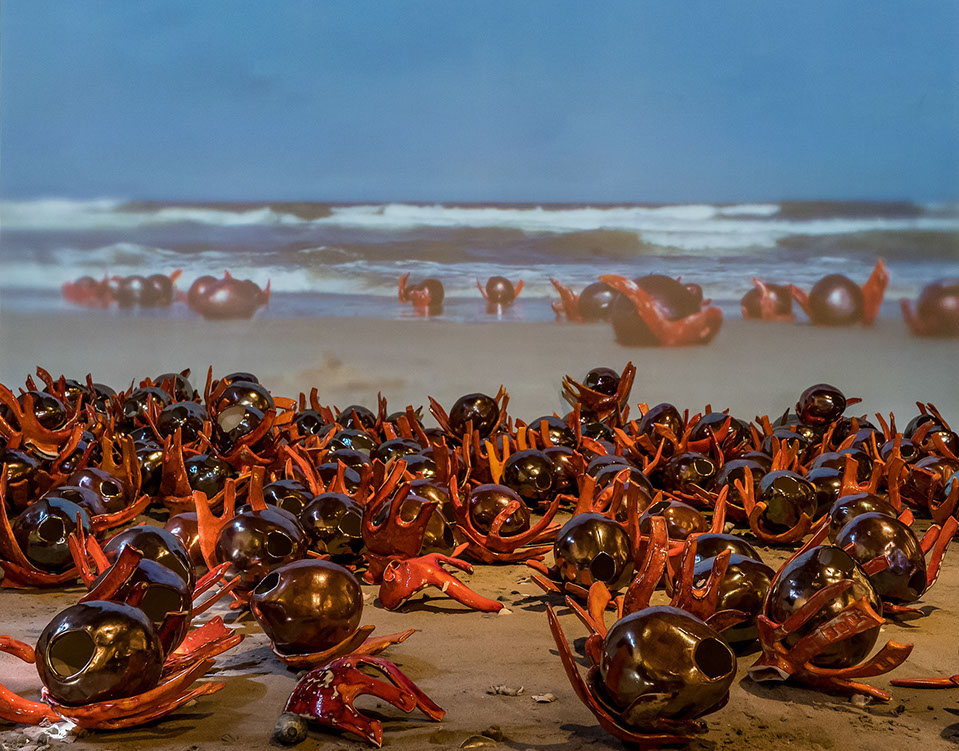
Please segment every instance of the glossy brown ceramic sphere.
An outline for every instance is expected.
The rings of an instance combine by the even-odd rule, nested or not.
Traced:
[[[817,325],[842,326],[855,324],[862,320],[864,311],[864,298],[861,288],[846,276],[839,274],[831,274],[819,280],[810,291],[808,299],[812,322]]]
[[[695,560],[697,564],[704,559],[715,557],[726,550],[730,550],[734,554],[762,562],[761,554],[750,544],[740,537],[730,534],[705,532],[696,537],[696,547]]]
[[[610,396],[616,395],[620,382],[620,374],[616,371],[607,367],[598,367],[590,370],[584,378],[583,385],[592,390]]]
[[[257,309],[267,303],[269,295],[251,280],[240,280],[227,276],[220,281],[209,277],[200,277],[190,287],[187,298],[189,307],[204,318],[212,320],[241,319],[251,318]]]
[[[209,415],[205,407],[193,401],[184,401],[171,404],[162,410],[157,421],[157,429],[162,436],[172,436],[178,428],[181,432],[182,441],[186,444],[195,441],[202,430],[205,422],[209,421]]]
[[[227,462],[212,454],[203,453],[190,456],[184,460],[184,466],[189,484],[193,490],[203,492],[210,499],[224,489],[227,479],[234,477],[233,469]]]
[[[632,578],[633,570],[631,543],[623,525],[599,513],[582,513],[573,517],[563,525],[557,536],[553,550],[555,564],[563,580],[588,588],[595,582],[602,581],[611,591],[626,587]]]
[[[112,562],[126,546],[131,546],[140,551],[145,559],[152,560],[164,566],[180,577],[192,592],[196,578],[190,554],[177,536],[163,528],[145,525],[141,525],[130,528],[119,533],[106,542],[102,548]]]
[[[264,413],[274,408],[274,401],[270,392],[267,388],[258,382],[248,380],[236,379],[231,381],[224,391],[218,396],[215,402],[215,407],[212,411],[217,414],[231,406],[240,405],[246,405],[254,407]]]
[[[583,289],[579,297],[579,312],[584,323],[609,319],[613,302],[618,293],[604,282],[594,282]]]
[[[542,423],[546,422],[546,430],[551,442],[555,446],[560,446],[572,448],[576,446],[576,437],[565,419],[552,415],[537,418],[529,422],[529,429],[537,433],[541,431]]]
[[[816,384],[804,390],[800,396],[796,406],[796,413],[805,424],[827,424],[839,418],[846,408],[846,400],[842,392],[837,388],[828,384]]]
[[[701,297],[676,280],[663,275],[648,275],[634,280],[639,287],[649,294],[660,314],[669,321],[677,321],[700,311]],[[640,316],[631,300],[623,294],[613,299],[610,311],[610,319],[617,342],[630,346],[655,346],[659,344],[658,340]]]
[[[775,446],[777,441],[780,447],[798,452],[801,461],[813,443],[813,439],[795,426],[791,427],[775,427],[771,434],[764,437],[761,446],[762,452],[772,456],[775,452]]]
[[[665,464],[662,474],[662,481],[665,490],[673,492],[691,493],[700,488],[706,488],[710,485],[718,470],[715,460],[700,453],[694,452],[687,452],[682,454],[672,456]]]
[[[443,304],[445,297],[445,291],[442,282],[434,278],[428,278],[420,282],[408,285],[407,289],[411,292],[423,290],[429,293],[429,308],[434,311],[438,311],[442,309]]]
[[[488,437],[499,418],[499,406],[493,398],[481,393],[474,393],[463,396],[456,400],[449,413],[449,424],[452,431],[455,436],[462,438],[466,432],[467,423],[472,423],[472,429],[478,431],[481,438]]]
[[[161,644],[164,655],[168,654],[182,642],[191,625],[193,589],[176,573],[160,563],[144,558],[135,567],[112,595],[110,601],[133,605],[144,612],[152,624]],[[94,583],[94,588],[108,575],[111,569],[106,569]]]
[[[121,480],[107,471],[92,467],[75,471],[68,479],[66,484],[90,489],[99,496],[107,513],[113,513],[125,509],[133,499],[130,493]]]
[[[349,495],[327,491],[318,495],[306,505],[299,515],[299,519],[310,541],[310,548],[317,552],[329,554],[334,560],[353,561],[359,556],[365,546],[362,536],[363,507]]]
[[[690,441],[696,441],[709,439],[714,435],[718,434],[723,428],[727,421],[729,421],[729,434],[720,442],[724,446],[737,446],[750,438],[750,432],[748,424],[741,420],[724,413],[713,413],[704,414],[695,424],[690,433]]]
[[[717,472],[713,480],[712,487],[713,491],[718,493],[723,487],[728,487],[727,504],[744,512],[742,495],[736,486],[737,480],[745,486],[746,478],[746,469],[751,470],[754,496],[759,497],[759,484],[767,470],[763,465],[752,459],[739,458],[725,463]]]
[[[878,557],[884,557],[890,565],[885,570],[869,575],[870,580],[881,598],[895,603],[910,603],[918,600],[926,589],[926,565],[919,542],[912,530],[897,518],[883,513],[871,512],[857,515],[836,535],[836,546],[848,550],[854,559],[863,565]]]
[[[767,283],[765,286],[774,303],[774,313],[784,316],[792,314],[792,296],[788,287],[781,285]],[[740,299],[741,306],[747,317],[757,319],[762,318],[761,305],[761,292],[757,287],[753,287]]]
[[[700,511],[687,504],[677,501],[669,501],[663,500],[653,504],[643,512],[639,519],[639,529],[642,534],[649,534],[653,515],[665,517],[668,536],[672,540],[684,540],[691,534],[705,532],[708,528],[708,523]]]
[[[782,623],[801,608],[812,595],[828,585],[847,579],[855,582],[852,587],[830,601],[798,631],[786,638],[786,646],[792,646],[801,638],[832,619],[848,606],[864,596],[877,614],[882,615],[882,604],[867,575],[853,558],[840,548],[831,546],[818,546],[800,555],[784,566],[771,587],[767,603],[766,615],[777,623]],[[815,665],[828,668],[848,667],[860,663],[866,658],[878,639],[879,627],[877,626],[833,644],[811,660]]]
[[[828,513],[840,496],[843,486],[843,474],[841,470],[828,467],[816,468],[806,473],[805,479],[813,484],[816,494],[816,505],[815,519],[821,519],[824,514]]]
[[[885,498],[870,493],[860,492],[839,497],[834,503],[829,511],[830,520],[829,539],[835,541],[838,534],[849,522],[860,515],[868,513],[879,513],[892,518],[896,518],[898,513],[893,505]]]
[[[51,394],[39,391],[30,391],[18,396],[17,400],[21,408],[25,408],[27,394],[32,398],[32,411],[40,425],[50,430],[58,430],[64,426],[68,417],[65,405],[58,398]],[[4,407],[6,413],[9,408]]]
[[[726,572],[719,586],[719,595],[716,610],[739,610],[748,616],[747,620],[733,626],[723,631],[723,638],[732,644],[740,644],[753,641],[757,638],[756,618],[762,613],[764,599],[775,574],[774,570],[760,561],[734,553],[730,556]],[[694,583],[697,588],[705,587],[716,558],[707,558],[698,562],[694,570]]]
[[[870,456],[860,449],[856,448],[849,448],[834,452],[825,452],[816,457],[809,465],[810,469],[815,469],[828,467],[844,471],[849,460],[856,460],[856,481],[862,483],[869,480],[872,472],[873,462]]]
[[[355,404],[344,407],[338,414],[336,422],[344,428],[374,430],[377,420],[377,415],[370,409],[361,405]]]
[[[598,674],[599,688],[611,706],[621,713],[620,718],[628,727],[643,728],[659,717],[677,720],[690,720],[705,713],[724,702],[736,674],[737,657],[720,635],[702,621],[683,610],[665,606],[647,608],[627,616],[613,624],[604,640]],[[642,701],[647,695],[652,701]]]
[[[61,498],[76,504],[88,512],[91,517],[107,513],[102,498],[91,489],[68,485],[60,485],[45,493],[41,499]]]
[[[134,696],[155,687],[162,671],[163,654],[160,642],[148,617],[138,608],[123,604],[103,601],[91,601],[75,605],[59,613],[42,631],[36,646],[36,665],[41,680],[53,698],[64,704],[79,705]]]
[[[262,511],[249,511],[237,514],[221,528],[215,547],[215,556],[218,561],[232,563],[226,577],[240,576],[240,589],[250,590],[272,569],[303,557],[306,550],[306,535],[296,516],[275,507],[269,507]]]
[[[396,438],[385,441],[373,449],[370,453],[370,458],[379,460],[386,463],[393,459],[407,457],[419,453],[423,448],[419,443],[410,439],[400,438]]]
[[[198,398],[198,394],[187,377],[188,371],[181,372],[168,372],[160,374],[154,379],[154,383],[169,393],[175,401],[181,402],[194,400]]]
[[[124,402],[122,408],[123,422],[125,426],[131,428],[147,424],[146,417],[148,405],[153,404],[161,410],[172,402],[172,398],[165,390],[155,387],[140,387],[131,392]]]
[[[271,482],[263,486],[263,496],[266,503],[283,509],[299,517],[305,508],[314,498],[313,494],[299,481],[284,479]]]
[[[343,449],[357,451],[369,456],[373,450],[377,448],[378,443],[371,435],[364,430],[352,428],[347,428],[339,431],[331,438],[329,446],[332,451]]]
[[[363,608],[363,598],[361,588],[355,576],[344,567],[328,561],[304,560],[281,566],[264,578],[251,594],[250,603],[252,613],[278,651],[288,654],[304,654],[326,650],[340,643],[356,631],[360,624]]]
[[[567,493],[575,488],[576,480],[579,475],[580,471],[577,465],[575,452],[569,447],[557,445],[544,448],[544,452],[550,460],[553,466],[553,487],[557,493]]]
[[[553,466],[547,455],[542,451],[535,449],[527,449],[510,455],[505,464],[501,483],[517,492],[520,496],[534,504],[550,500],[554,494],[553,487]]]
[[[496,518],[513,501],[518,502],[519,507],[509,515],[499,531],[504,537],[523,533],[530,528],[530,511],[519,495],[507,487],[496,484],[485,484],[477,487],[471,491],[467,502],[468,514],[473,525],[480,534],[487,534]]]
[[[164,529],[176,536],[188,554],[195,571],[206,568],[199,542],[198,518],[196,512],[184,512],[171,516],[165,524]]]
[[[507,278],[500,276],[494,276],[489,278],[485,286],[486,297],[489,303],[496,305],[509,305],[514,301],[516,296],[513,284]]]
[[[641,435],[647,435],[657,446],[663,439],[655,430],[655,426],[660,425],[669,430],[677,437],[683,436],[684,424],[682,416],[674,405],[667,403],[661,403],[651,408],[643,415],[638,424],[638,430]]]
[[[917,304],[917,314],[931,336],[954,337],[959,335],[959,279],[954,278],[938,280],[926,286],[920,294]]]
[[[785,470],[779,470],[765,474],[760,483],[758,500],[768,504],[760,516],[761,523],[769,531],[775,534],[785,532],[799,524],[802,513],[814,519],[817,508],[816,490],[812,483],[796,473]]]
[[[64,572],[74,564],[68,545],[69,534],[76,532],[78,518],[86,535],[92,535],[91,518],[87,511],[71,501],[61,498],[49,497],[33,503],[14,519],[11,525],[16,542],[28,560],[37,568],[52,573]]]
[[[225,453],[230,453],[244,439],[260,427],[265,417],[264,413],[256,407],[246,404],[237,404],[226,407],[217,413],[214,423],[214,436],[218,447]]]
[[[913,465],[900,489],[901,493],[911,501],[925,505],[930,498],[935,501],[945,498],[944,490],[949,480],[959,469],[959,461],[947,457],[933,456],[926,456]]]

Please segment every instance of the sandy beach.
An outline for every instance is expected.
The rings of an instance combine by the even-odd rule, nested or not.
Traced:
[[[53,373],[82,378],[87,373],[119,390],[140,378],[190,367],[194,384],[201,387],[209,364],[219,376],[239,369],[255,372],[274,393],[291,397],[316,386],[322,403],[374,405],[377,391],[387,396],[391,410],[425,403],[428,394],[448,406],[462,394],[508,388],[511,414],[526,419],[566,410],[558,392],[563,374],[579,377],[597,364],[620,368],[631,359],[639,369],[630,404],[668,401],[696,413],[708,404],[746,419],[785,412],[805,386],[827,381],[864,400],[848,414],[896,413],[901,428],[916,412],[915,401],[934,402],[947,418],[959,423],[959,392],[955,389],[959,343],[913,339],[899,319],[883,319],[872,329],[817,329],[801,324],[765,324],[729,319],[711,345],[684,349],[626,349],[616,344],[607,325],[493,323],[455,324],[427,320],[305,319],[221,323],[137,318],[104,312],[70,316],[30,317],[5,313],[0,318],[0,382],[15,389],[38,364]],[[385,654],[448,712],[442,723],[361,702],[384,718],[386,749],[452,749],[497,725],[504,737],[495,747],[506,749],[620,749],[622,744],[604,732],[571,692],[546,624],[543,597],[522,566],[479,566],[468,582],[477,592],[503,600],[509,614],[481,615],[443,598],[418,599],[399,612],[387,612],[375,601],[375,588],[367,587],[363,620],[384,634],[414,627],[420,631]],[[863,705],[788,685],[756,684],[745,676],[753,656],[743,656],[727,708],[708,717],[709,732],[689,745],[693,749],[784,747],[808,749],[873,749],[891,741],[907,748],[951,748],[959,739],[954,693],[895,689],[892,703]],[[266,749],[275,719],[294,684],[296,675],[276,661],[255,622],[247,615],[235,622],[249,638],[218,661],[214,678],[226,680],[226,689],[154,725],[122,732],[91,735],[75,740],[74,749]],[[920,603],[924,617],[885,625],[882,638],[917,644],[911,659],[892,676],[950,675],[959,671],[954,635],[959,611],[959,565],[953,550],[936,585]],[[31,642],[54,613],[76,601],[81,589],[36,593],[0,590],[0,630]],[[33,669],[7,656],[0,659],[0,683],[36,697],[38,684]],[[313,732],[301,748],[344,749],[364,746],[339,736]],[[579,651],[586,631],[567,610],[560,610],[563,626]],[[0,729],[0,743],[12,748],[26,737],[19,729]],[[499,684],[525,689],[519,696],[490,695],[486,689]],[[768,563],[783,561],[787,551],[763,549]],[[557,701],[539,704],[530,697],[551,692]],[[874,684],[887,689],[889,676],[880,676]]]

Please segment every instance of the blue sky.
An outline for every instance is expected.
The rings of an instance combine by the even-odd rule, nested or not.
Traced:
[[[12,198],[45,196],[240,200],[717,201],[842,198],[940,200],[959,198],[959,5],[955,2],[576,2],[521,0],[482,3],[432,2],[95,1],[4,0],[0,46],[0,197]]]

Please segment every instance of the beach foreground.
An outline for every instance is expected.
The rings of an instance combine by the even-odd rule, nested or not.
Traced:
[[[599,364],[619,369],[631,359],[639,370],[630,403],[668,401],[697,413],[708,403],[742,418],[783,413],[807,385],[827,381],[864,400],[848,414],[895,413],[901,428],[916,412],[915,401],[934,402],[947,419],[959,424],[959,393],[956,389],[957,343],[915,340],[898,320],[881,320],[875,329],[824,330],[802,325],[766,324],[729,320],[711,345],[677,350],[621,348],[606,325],[482,324],[356,319],[269,319],[228,323],[128,318],[105,313],[75,317],[30,317],[4,313],[0,319],[0,381],[15,390],[39,364],[55,375],[83,378],[87,373],[119,390],[142,378],[189,367],[199,388],[211,363],[216,377],[238,370],[253,371],[276,395],[293,396],[316,387],[322,404],[374,406],[377,391],[388,398],[391,410],[424,404],[428,394],[448,408],[457,397],[475,391],[493,393],[503,383],[511,395],[509,413],[526,420],[566,408],[558,393],[564,373],[578,378]],[[363,622],[376,625],[378,635],[415,627],[419,633],[384,653],[448,712],[444,721],[435,725],[417,713],[407,716],[369,699],[359,704],[384,718],[386,749],[460,748],[469,737],[498,726],[504,736],[496,747],[512,749],[620,749],[622,744],[602,730],[568,685],[547,626],[542,595],[522,566],[480,566],[466,582],[480,593],[502,600],[510,612],[492,616],[471,612],[449,599],[419,599],[396,614],[378,606],[375,588],[367,587]],[[727,707],[708,718],[709,732],[691,744],[690,749],[779,747],[822,749],[874,749],[894,739],[906,748],[948,748],[959,739],[954,693],[895,689],[892,703],[861,705],[792,686],[754,683],[745,674],[754,656],[744,656]],[[274,723],[296,678],[273,658],[266,639],[249,615],[235,622],[249,638],[218,660],[214,679],[226,681],[226,689],[152,726],[79,738],[73,748],[169,750],[267,748]],[[891,676],[950,675],[959,671],[954,635],[959,618],[959,563],[953,550],[938,582],[920,604],[924,617],[885,625],[882,638],[917,644],[911,658]],[[51,616],[80,597],[76,588],[65,592],[31,593],[0,590],[0,631],[32,643]],[[0,658],[0,683],[35,697],[38,684],[33,669],[9,657]],[[363,744],[315,731],[300,748],[363,748]],[[564,608],[559,615],[574,648],[581,653],[584,628]],[[11,747],[26,738],[20,729],[2,728],[0,742]],[[525,688],[518,697],[487,694],[493,685]],[[775,566],[788,551],[763,549],[764,558]],[[550,692],[557,700],[539,704],[530,697]],[[889,689],[889,676],[880,676],[874,685]]]

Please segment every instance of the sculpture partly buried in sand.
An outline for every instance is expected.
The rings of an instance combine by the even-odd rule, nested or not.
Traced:
[[[749,290],[741,299],[740,303],[743,318],[747,320],[778,321],[792,322],[794,318],[792,303],[792,294],[788,286],[769,283],[754,277],[752,279],[753,289]]]
[[[618,343],[631,346],[665,346],[670,347],[709,343],[721,328],[723,316],[719,308],[708,306],[710,301],[702,299],[702,288],[694,284],[687,285],[676,279],[663,275],[648,275],[632,280],[616,275],[603,275],[599,279],[621,294],[611,304],[610,320]]]
[[[94,308],[105,308],[115,303],[121,308],[144,307],[169,307],[177,298],[175,283],[182,273],[180,269],[168,275],[156,274],[144,277],[140,275],[105,277],[99,281],[87,275],[63,284],[62,293],[64,300],[71,304]]]
[[[398,285],[398,297],[400,302],[412,304],[415,312],[419,315],[428,316],[442,313],[445,292],[443,285],[439,280],[430,278],[414,283],[409,283],[410,273],[405,273],[400,277]]]
[[[476,282],[477,286],[487,304],[488,312],[494,313],[503,307],[511,305],[520,294],[524,286],[524,282],[519,279],[515,285],[509,280],[501,276],[494,276],[489,278],[484,287],[478,278]]]
[[[916,310],[913,311],[910,301],[905,298],[900,301],[903,317],[913,334],[924,337],[959,337],[959,277],[934,281],[922,289],[916,304]]]
[[[819,280],[808,293],[793,285],[788,287],[793,297],[809,318],[812,325],[827,326],[846,326],[860,323],[865,326],[871,326],[878,315],[889,279],[884,261],[879,258],[867,282],[861,287],[844,275],[838,274],[831,274]]]
[[[604,282],[595,282],[588,285],[578,294],[555,279],[549,280],[560,295],[560,301],[553,301],[551,305],[558,319],[564,317],[571,322],[593,322],[603,320],[609,320],[610,311],[612,303],[617,294],[614,289]]]
[[[234,279],[227,270],[221,280],[209,275],[201,276],[193,282],[187,294],[187,302],[190,309],[207,319],[221,320],[228,319],[242,319],[251,318],[258,308],[268,305],[270,294],[270,282],[262,290],[254,281]]]

